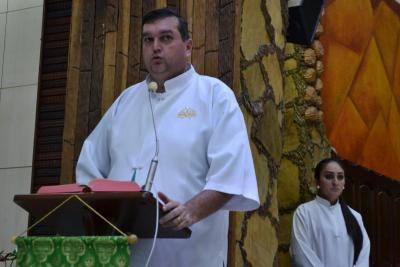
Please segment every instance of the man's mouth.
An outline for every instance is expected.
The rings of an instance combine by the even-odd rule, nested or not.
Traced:
[[[162,58],[157,56],[153,56],[155,57],[152,57],[152,61],[155,63],[157,63],[161,62]]]

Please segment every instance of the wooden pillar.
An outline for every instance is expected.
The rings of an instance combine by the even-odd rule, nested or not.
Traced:
[[[60,184],[73,182],[74,178],[75,161],[80,140],[78,140],[78,136],[86,136],[85,128],[81,129],[82,125],[87,124],[88,119],[87,115],[89,95],[81,88],[86,88],[90,87],[90,74],[88,71],[91,67],[91,57],[92,49],[91,42],[93,38],[93,29],[92,25],[94,20],[94,0],[76,0],[72,2],[72,13],[69,52],[68,60],[66,100],[62,150],[61,171]]]

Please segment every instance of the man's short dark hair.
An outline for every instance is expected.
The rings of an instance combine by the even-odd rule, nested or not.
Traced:
[[[176,17],[178,20],[178,29],[180,33],[182,40],[185,41],[189,39],[188,26],[187,22],[185,18],[179,15],[174,11],[171,9],[167,8],[163,8],[161,9],[156,9],[149,12],[144,15],[142,19],[142,30],[144,24],[147,24],[155,22],[155,21],[169,17]]]

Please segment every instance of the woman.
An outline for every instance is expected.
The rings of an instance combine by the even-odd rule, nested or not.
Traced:
[[[291,246],[291,252],[294,266],[342,267],[355,266],[360,267],[369,266],[370,241],[363,225],[361,215],[352,209],[348,207],[340,197],[344,189],[345,183],[345,179],[344,170],[340,162],[336,159],[328,158],[319,162],[315,169],[314,175],[318,190],[318,194],[314,200],[301,205],[297,208],[293,218],[293,224]]]

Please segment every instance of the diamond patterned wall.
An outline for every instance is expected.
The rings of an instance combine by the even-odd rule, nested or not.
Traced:
[[[400,11],[400,5],[393,0],[335,0],[328,1],[322,21],[324,28],[324,34],[321,39],[326,52],[324,57],[325,71],[323,76],[324,86],[322,94],[323,101],[324,121],[329,140],[332,145],[342,157],[400,181]]]

